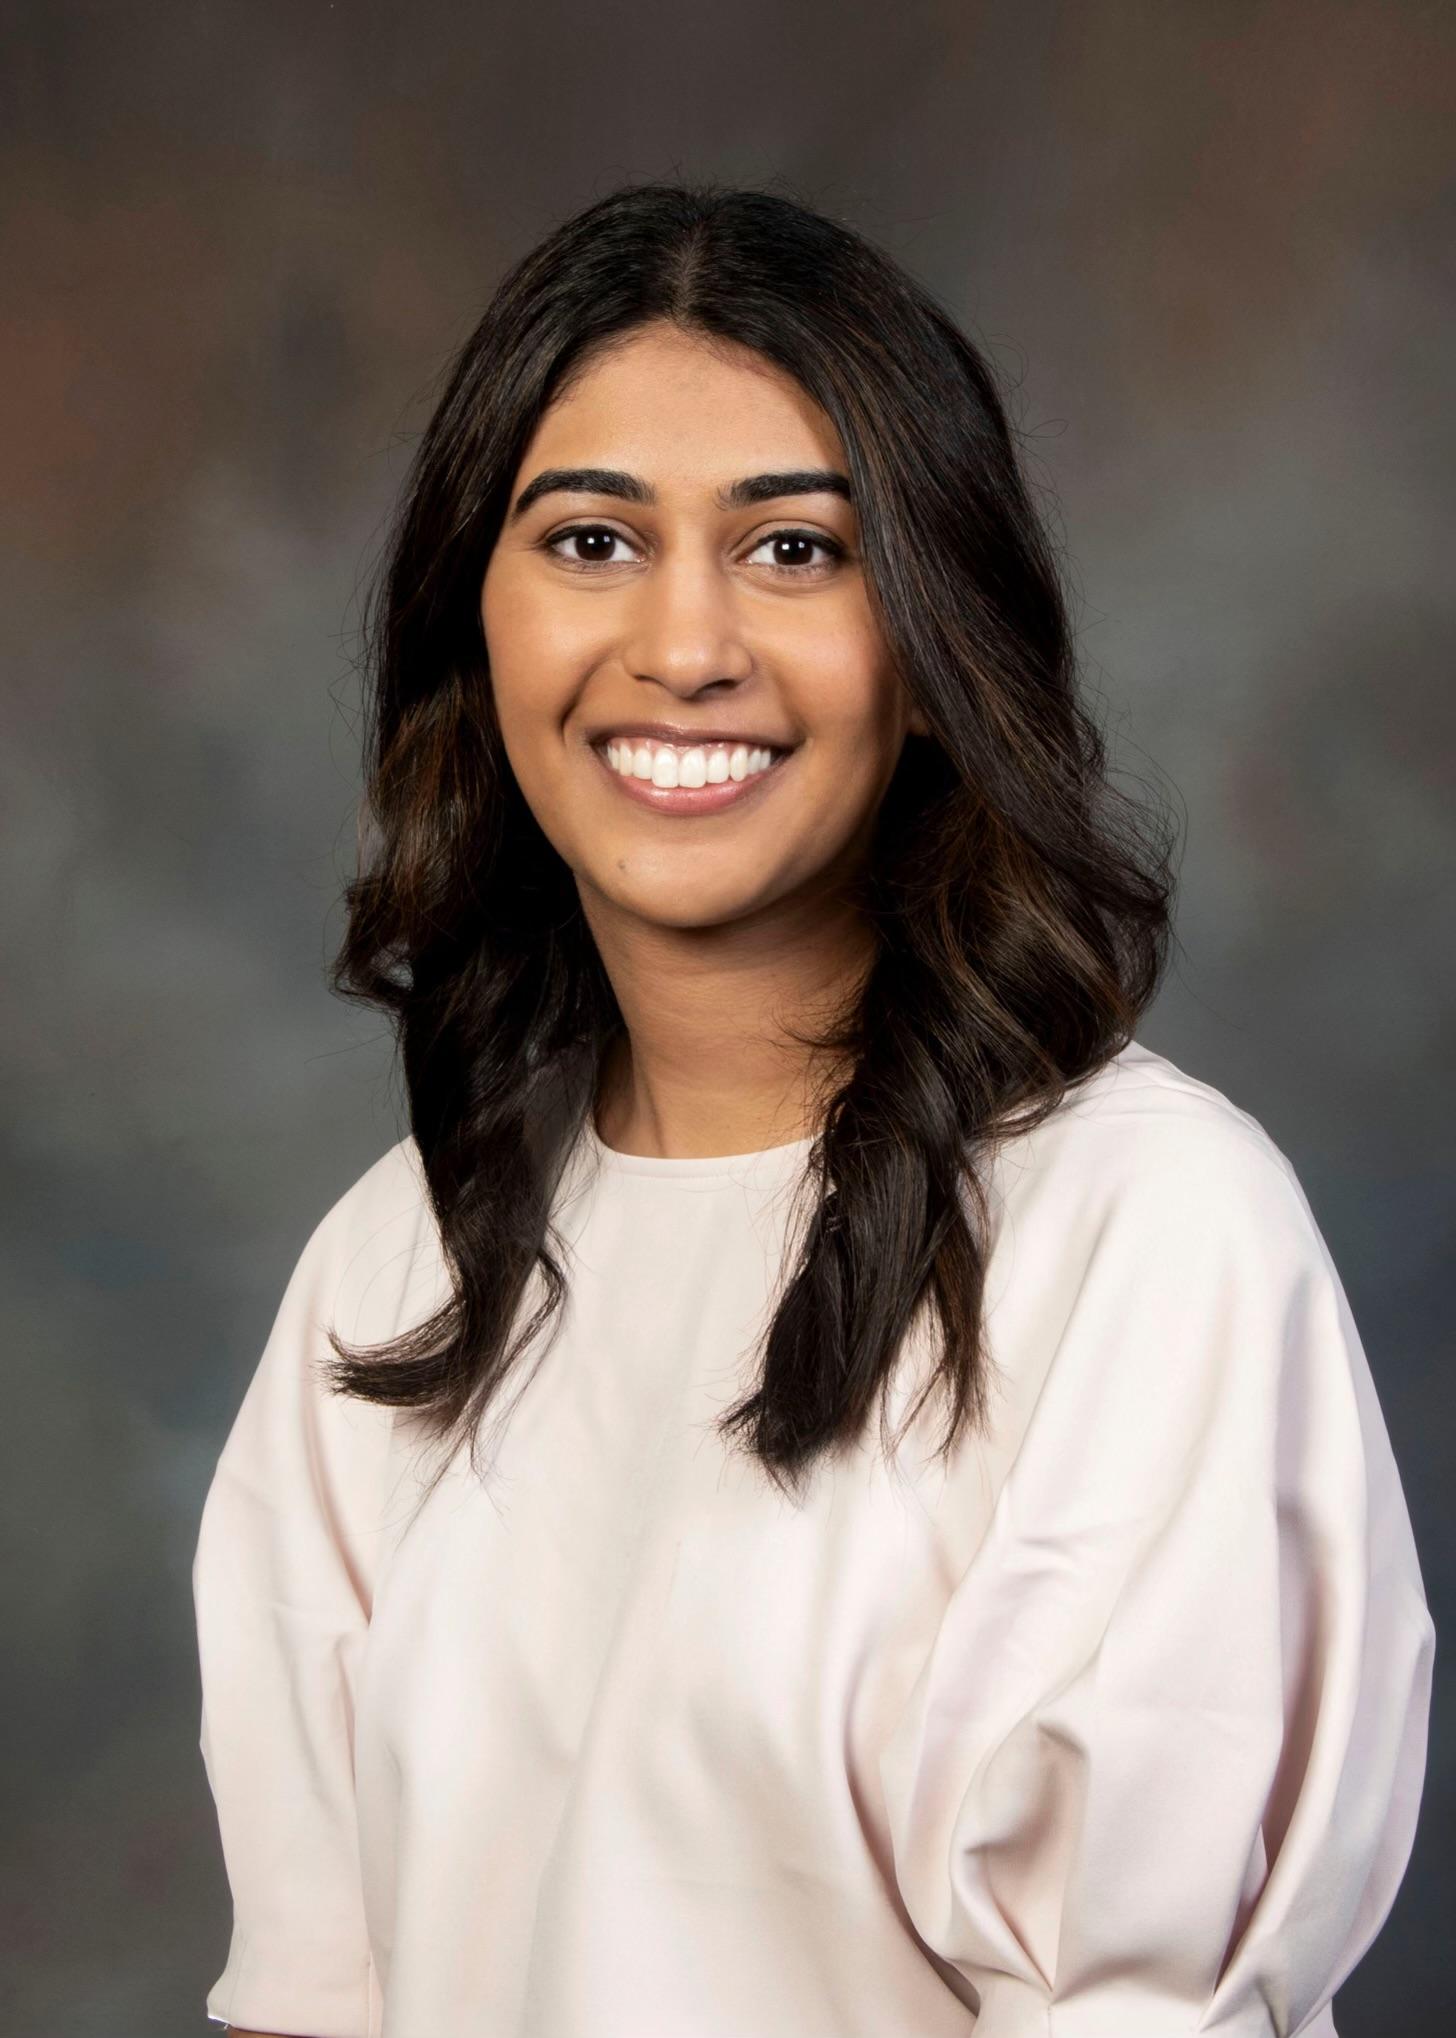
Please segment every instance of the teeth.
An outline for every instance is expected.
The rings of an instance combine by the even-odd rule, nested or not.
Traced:
[[[732,780],[739,781],[767,770],[778,753],[768,747],[724,744],[677,746],[650,739],[609,739],[605,747],[607,760],[613,771],[650,782],[658,788],[695,787]]]

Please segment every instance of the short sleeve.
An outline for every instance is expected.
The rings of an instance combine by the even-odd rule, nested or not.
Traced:
[[[1037,1379],[984,1539],[962,1573],[880,1762],[899,1884],[914,1925],[958,1992],[968,1983],[978,2004],[977,2038],[1284,2038],[1333,2031],[1328,2002],[1387,1918],[1412,1849],[1425,1763],[1434,1639],[1403,1494],[1365,1355],[1340,1282],[1293,1170],[1263,1134],[1199,1120],[1094,1143],[1074,1189],[1031,1186],[1008,1242],[1014,1283],[1031,1284],[1051,1355],[992,1349],[1009,1378],[1028,1365]]]
[[[317,1368],[331,1354],[324,1325],[356,1334],[338,1315],[342,1290],[367,1276],[368,1240],[358,1237],[358,1185],[316,1227],[291,1274],[263,1351],[218,1459],[200,1519],[192,1575],[202,1689],[201,1752],[215,1807],[234,1913],[227,1963],[207,1994],[206,2011],[214,2021],[317,2038],[370,2038],[378,2028],[377,1999],[362,1901],[353,1771],[354,1706],[358,1669],[371,1611],[381,1490],[393,1410],[331,1395]]]

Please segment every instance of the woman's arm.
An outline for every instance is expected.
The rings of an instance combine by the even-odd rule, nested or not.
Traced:
[[[202,1692],[199,1745],[217,1811],[234,1915],[226,1965],[206,1993],[214,2024],[247,2034],[364,2033],[371,2019],[370,1947],[363,1906],[352,1757],[354,1689],[368,1629],[394,1410],[349,1402],[326,1393],[327,1328],[358,1342],[395,1313],[390,1282],[377,1278],[382,1260],[410,1232],[419,1193],[389,1155],[335,1204],[309,1237],[293,1270],[263,1351],[218,1459],[199,1523],[193,1570]]]
[[[1400,1481],[1359,1333],[1313,1213],[1283,1155],[1242,1128],[1128,1112],[1081,1124],[1086,1166],[1026,1177],[1015,1217],[1018,1278],[1000,1297],[1000,1358],[1023,1367],[1026,1419],[987,1531],[956,1587],[912,1695],[880,1757],[898,1881],[926,1945],[972,1980],[980,1996],[976,2038],[1220,2032],[1239,2038],[1328,2029],[1327,2004],[1384,1923],[1410,1855],[1425,1765],[1435,1637]]]

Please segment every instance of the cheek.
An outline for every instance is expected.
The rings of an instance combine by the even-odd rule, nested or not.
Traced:
[[[533,800],[549,785],[552,773],[560,765],[561,726],[574,701],[577,667],[558,629],[553,632],[550,605],[503,599],[486,603],[483,613],[491,692],[507,755],[523,788]]]
[[[883,652],[855,637],[846,637],[837,645],[823,646],[803,680],[802,705],[805,724],[824,752],[848,759],[855,775],[879,776],[887,756],[897,754],[903,729],[904,704],[898,675]]]
[[[806,605],[802,619],[796,617],[793,640],[782,645],[786,669],[793,672],[807,726],[817,726],[835,740],[887,741],[895,730],[900,685],[893,657],[884,641],[862,586],[853,586],[832,602]]]

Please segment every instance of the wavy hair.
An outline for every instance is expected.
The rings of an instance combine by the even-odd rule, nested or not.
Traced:
[[[1068,589],[1028,488],[993,368],[932,295],[856,231],[774,190],[652,183],[622,187],[566,221],[508,271],[455,361],[415,455],[365,610],[365,779],[358,862],[330,988],[390,1014],[406,1083],[410,1124],[449,1271],[451,1296],[429,1319],[382,1345],[353,1349],[331,1334],[334,1391],[417,1410],[431,1438],[476,1443],[485,1411],[567,1292],[552,1215],[557,1162],[594,1100],[623,1018],[581,910],[573,877],[525,805],[499,736],[479,603],[485,570],[536,421],[603,350],[652,320],[751,349],[795,379],[833,421],[846,452],[873,612],[930,733],[908,735],[852,894],[874,935],[872,961],[826,1032],[795,1037],[835,1058],[800,1184],[811,1210],[786,1262],[752,1391],[718,1421],[782,1487],[797,1487],[816,1458],[856,1440],[922,1310],[938,1328],[936,1363],[909,1417],[938,1385],[949,1405],[941,1452],[987,1420],[985,1165],[998,1141],[1036,1125],[1128,1042],[1166,966],[1173,884],[1168,822],[1112,786],[1100,730],[1079,698]],[[541,1136],[553,1094],[566,1146]]]

